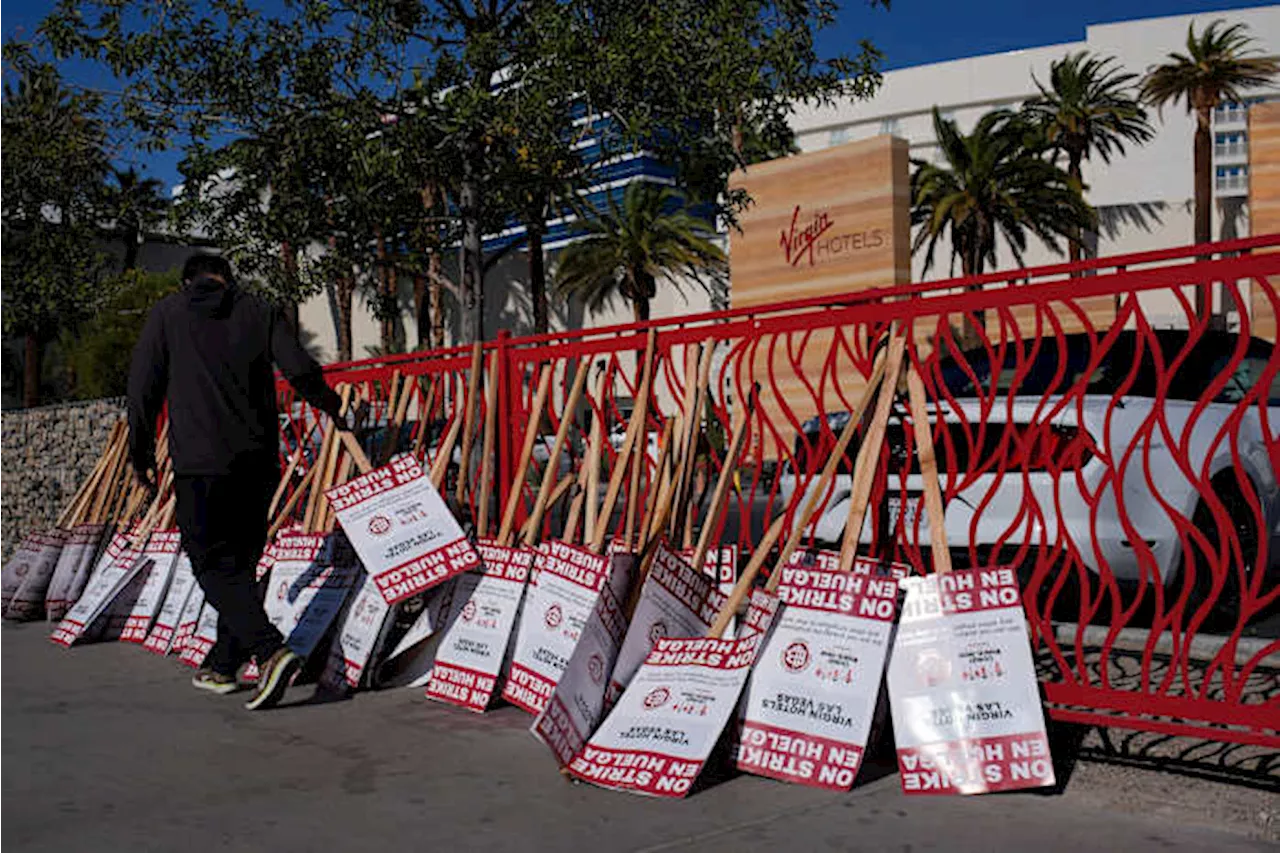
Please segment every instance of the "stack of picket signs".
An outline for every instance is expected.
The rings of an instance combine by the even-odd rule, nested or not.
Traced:
[[[567,395],[541,478],[530,483],[530,465],[548,406],[553,367],[540,372],[505,505],[493,508],[498,358],[484,366],[481,347],[474,347],[466,395],[424,469],[424,429],[409,452],[396,453],[411,384],[393,377],[386,409],[389,430],[373,464],[352,434],[329,429],[305,466],[301,449],[291,459],[272,505],[273,527],[259,567],[268,613],[326,692],[341,694],[370,687],[416,686],[431,700],[479,713],[507,703],[533,715],[530,729],[565,776],[608,788],[676,798],[691,793],[715,754],[745,773],[840,791],[853,787],[867,751],[891,721],[904,793],[970,793],[1052,785],[1053,770],[1015,573],[1004,567],[951,571],[929,417],[920,376],[904,364],[905,336],[893,330],[819,477],[770,523],[740,570],[737,549],[717,544],[736,474],[751,432],[756,390],[739,402],[724,458],[698,460],[711,393],[712,343],[692,349],[678,410],[669,416],[649,406],[661,353],[649,334],[627,431],[611,464],[606,453],[606,395],[615,376],[584,359],[566,366]],[[106,544],[90,559],[67,543],[49,573],[88,578],[78,601],[74,582],[46,596],[46,609],[70,606],[53,637],[63,645],[117,638],[198,667],[216,638],[217,614],[200,592],[174,530],[169,475],[150,505],[122,484],[124,429],[118,427],[98,469],[62,519],[61,530],[98,526]],[[889,416],[904,376],[921,474],[934,570],[926,575],[856,554]],[[855,435],[861,431],[844,540],[838,553],[802,547]],[[590,418],[585,453],[566,477],[561,464],[576,420]],[[480,447],[474,520],[466,510],[475,445]],[[452,495],[441,494],[459,441],[462,461]],[[5,594],[16,601],[27,581],[11,579],[6,565]],[[662,431],[654,461],[645,450],[652,423]],[[655,462],[645,501],[640,487],[649,463]],[[545,523],[561,500],[560,524]],[[23,555],[29,577],[38,559]]]

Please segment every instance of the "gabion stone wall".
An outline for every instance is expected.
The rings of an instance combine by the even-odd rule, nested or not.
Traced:
[[[11,411],[0,413],[2,445],[0,456],[0,543],[5,560],[27,532],[51,525],[92,469],[104,449],[113,424],[124,414],[124,400],[118,398]]]

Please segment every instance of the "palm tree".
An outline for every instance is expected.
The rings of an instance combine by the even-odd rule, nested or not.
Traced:
[[[1096,226],[1096,215],[1067,173],[1045,157],[1034,128],[1019,114],[1000,109],[984,115],[970,134],[961,133],[954,122],[942,118],[935,106],[932,119],[943,162],[936,164],[915,159],[911,182],[911,222],[917,229],[911,251],[926,250],[925,271],[932,266],[935,249],[944,236],[950,237],[952,265],[958,257],[964,276],[979,275],[997,262],[997,234],[1002,239],[1021,267],[1029,232],[1054,251],[1060,252],[1058,238],[1071,239],[1078,231]],[[966,330],[967,343],[977,339],[976,329],[971,326]],[[983,312],[979,311],[968,323],[983,324]]]
[[[1082,163],[1096,153],[1104,163],[1109,163],[1113,155],[1123,155],[1126,143],[1143,144],[1155,135],[1145,109],[1133,92],[1132,85],[1139,75],[1123,72],[1117,65],[1114,57],[1101,57],[1082,51],[1051,64],[1048,88],[1035,79],[1040,94],[1024,104],[1024,111],[1044,136],[1044,141],[1055,151],[1066,155],[1068,175],[1074,187],[1083,192]],[[1077,233],[1069,239],[1069,256],[1073,262],[1081,259],[1081,235]]]
[[[708,238],[709,224],[687,211],[683,196],[673,189],[636,181],[627,186],[621,207],[610,197],[608,211],[580,217],[585,234],[561,252],[555,276],[557,289],[561,295],[577,295],[591,311],[609,305],[616,294],[631,303],[637,323],[649,319],[649,301],[655,296],[657,281],[683,273],[710,291],[710,281],[722,279],[727,273],[727,259],[723,251]]]
[[[1146,101],[1159,109],[1184,99],[1188,113],[1195,112],[1197,124],[1194,139],[1194,173],[1195,240],[1198,244],[1212,240],[1211,229],[1211,114],[1223,100],[1243,102],[1242,91],[1269,85],[1280,66],[1274,58],[1258,56],[1252,48],[1254,41],[1243,24],[1226,26],[1224,20],[1214,20],[1197,36],[1193,24],[1189,25],[1185,53],[1170,53],[1167,62],[1150,70],[1143,83],[1141,93]],[[1201,304],[1202,312],[1207,313],[1206,306]]]
[[[116,185],[108,189],[110,205],[125,248],[123,267],[126,271],[135,268],[141,245],[145,238],[146,229],[163,217],[169,206],[162,193],[163,184],[155,178],[141,178],[135,169],[131,167],[123,170],[116,168],[111,171]]]

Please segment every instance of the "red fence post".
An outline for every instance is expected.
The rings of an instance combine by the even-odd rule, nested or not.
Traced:
[[[500,517],[508,499],[514,462],[513,431],[508,427],[519,404],[520,378],[512,360],[512,351],[510,347],[511,332],[503,328],[498,334],[495,344],[495,356],[497,360],[497,391],[496,395],[498,434],[496,475],[498,479],[495,491],[498,501],[498,517]]]

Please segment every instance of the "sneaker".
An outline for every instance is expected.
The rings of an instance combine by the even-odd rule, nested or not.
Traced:
[[[240,688],[235,677],[219,673],[209,669],[201,669],[192,677],[192,685],[198,689],[217,694],[224,695],[234,692]]]
[[[303,663],[302,658],[285,646],[275,652],[261,668],[256,692],[245,706],[249,710],[257,710],[271,707],[277,704],[283,696],[285,691]]]

